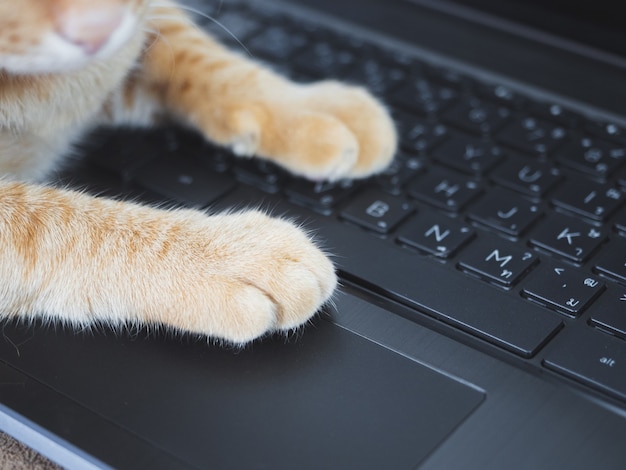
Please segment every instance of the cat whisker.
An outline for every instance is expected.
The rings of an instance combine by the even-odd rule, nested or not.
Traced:
[[[217,12],[220,13],[224,4],[224,0],[219,0],[218,6],[217,8]]]
[[[160,41],[163,41],[163,43],[168,45],[171,50],[171,46],[167,37],[163,36],[160,31],[152,28],[144,27],[142,31],[153,37],[153,39],[150,44],[146,44],[146,51],[150,50],[153,46],[155,44]]]
[[[254,55],[251,52],[235,34],[229,29],[225,25],[215,18],[195,8],[185,5],[179,4],[178,6],[180,9],[199,16],[211,22],[228,34],[244,51],[247,54],[251,57]],[[169,19],[158,16],[150,16],[150,19]],[[197,29],[201,29],[193,22],[190,24]],[[223,3],[222,0],[218,8],[218,14]],[[159,1],[155,2],[155,6],[160,6]]]
[[[158,43],[161,43],[167,46],[170,52],[170,56],[174,59],[175,55],[171,44],[168,37],[163,35],[159,30],[150,28],[144,26],[143,31],[152,37],[152,41],[148,44],[145,45],[145,52],[149,51],[152,47]],[[170,70],[170,74],[173,74],[174,70]]]
[[[21,355],[20,351],[19,346],[14,343],[11,339],[5,332],[5,328],[7,325],[6,319],[3,323],[2,328],[2,335],[5,341],[7,341],[9,344],[13,346],[15,350],[18,357],[18,359]]]

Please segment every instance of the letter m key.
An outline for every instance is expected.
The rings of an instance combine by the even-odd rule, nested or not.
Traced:
[[[485,261],[489,261],[493,260],[497,263],[499,263],[500,267],[503,268],[511,261],[513,257],[509,255],[504,256],[500,256],[499,249],[498,251],[497,249],[492,252],[486,257]]]

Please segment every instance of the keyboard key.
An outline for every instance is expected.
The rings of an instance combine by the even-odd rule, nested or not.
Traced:
[[[528,109],[531,113],[553,121],[565,127],[575,127],[582,118],[579,114],[564,108],[561,105],[557,104],[534,102],[529,105]]]
[[[523,290],[524,295],[548,307],[555,309],[560,312],[573,316],[579,315],[604,289],[605,285],[598,279],[575,267],[555,264],[556,265],[546,265],[535,272]]]
[[[255,186],[265,191],[274,193],[278,192],[284,181],[287,177],[286,173],[276,165],[268,161],[256,158],[241,158],[237,163],[234,169],[235,176],[242,182]]]
[[[617,174],[617,183],[622,187],[626,187],[626,168],[622,168]]]
[[[354,192],[356,184],[353,180],[343,180],[336,182],[329,182],[325,181],[319,182],[314,182],[298,178],[292,178],[285,188],[285,192],[289,199],[298,204],[315,209],[317,211],[327,214],[340,202]]]
[[[531,233],[531,244],[537,247],[555,254],[575,262],[582,263],[603,243],[606,238],[607,233],[606,229],[595,227],[575,218],[569,217],[559,214],[552,214],[540,226]]]
[[[407,155],[400,152],[389,166],[381,173],[375,177],[376,183],[385,190],[393,194],[399,194],[403,189],[406,184],[418,174],[423,171],[424,162],[416,157]]]
[[[484,197],[472,206],[469,210],[468,215],[471,219],[509,235],[515,236],[519,236],[529,228],[541,215],[541,211],[537,205],[522,198],[508,191],[497,188],[493,188]]]
[[[171,200],[190,206],[200,208],[207,206],[233,189],[237,184],[229,178],[209,171],[195,159],[187,158],[182,155],[164,156],[156,159],[138,171],[135,178],[136,183],[149,190],[162,195]]]
[[[523,247],[498,237],[490,237],[483,235],[470,245],[462,254],[459,261],[459,267],[463,270],[501,286],[508,288],[517,283],[538,261],[538,257],[530,251]]]
[[[350,82],[361,84],[376,94],[383,95],[398,87],[402,83],[406,80],[407,73],[404,68],[389,63],[385,60],[372,57],[369,57],[364,59],[356,61],[353,67],[352,67],[341,77]]]
[[[579,215],[599,221],[605,220],[624,202],[625,196],[619,189],[609,187],[587,180],[577,179],[573,179],[560,186],[552,197],[551,202],[556,206]]]
[[[218,147],[207,144],[202,147],[202,151],[198,156],[199,161],[208,169],[215,172],[222,173],[229,171],[231,167],[239,158],[235,156],[226,150]]]
[[[173,133],[160,132],[151,134],[135,129],[120,128],[114,131],[99,129],[88,139],[98,145],[92,147],[91,142],[84,143],[84,150],[88,152],[88,157],[91,162],[107,170],[117,173],[125,180],[131,179],[139,168],[146,165],[158,155],[168,152],[168,141],[173,140],[166,134],[173,135]],[[139,153],[134,150],[139,148],[146,149]]]
[[[281,62],[290,59],[296,52],[304,47],[308,42],[307,36],[301,32],[295,31],[282,26],[274,25],[267,27],[259,34],[246,43],[247,47],[256,54],[263,56],[271,60]]]
[[[493,167],[502,159],[503,153],[501,147],[479,139],[464,135],[458,134],[453,134],[447,140],[432,151],[432,155],[436,160],[445,165],[467,174],[479,176],[487,172]]]
[[[432,206],[446,210],[456,212],[460,210],[481,193],[481,187],[475,181],[455,173],[437,169],[432,170],[409,184],[409,192],[410,196],[432,205]]]
[[[516,159],[511,158],[494,170],[491,176],[496,183],[532,197],[540,197],[555,186],[562,178],[561,174],[559,170],[547,164],[535,161]]]
[[[596,271],[626,285],[626,240],[622,239],[615,239],[604,248],[604,255],[602,256],[596,261],[595,266]],[[626,303],[622,306],[626,309]]]
[[[506,107],[484,102],[475,98],[471,98],[463,100],[452,107],[442,115],[442,119],[447,123],[472,133],[479,134],[490,134],[501,127],[508,120],[511,115],[511,111]]]
[[[447,127],[441,124],[429,122],[423,119],[398,111],[394,111],[394,116],[400,138],[400,145],[408,152],[417,154],[427,152],[445,139],[448,132]]]
[[[544,363],[546,367],[580,382],[621,399],[626,399],[626,341],[621,340],[591,329],[577,329],[571,328],[559,335],[548,351]]]
[[[626,339],[626,287],[611,286],[603,293],[601,298],[590,307],[591,323],[596,327]]]
[[[358,61],[354,53],[348,49],[326,40],[323,40],[301,50],[292,60],[295,67],[309,74],[319,77],[338,77],[342,75]]]
[[[475,87],[478,94],[482,97],[489,100],[509,107],[518,108],[525,106],[527,100],[519,94],[508,87],[504,85],[498,85],[488,84],[490,85],[480,84]]]
[[[452,70],[433,66],[428,66],[424,65],[424,72],[428,78],[452,88],[462,91],[470,90],[475,82],[470,78]]]
[[[383,234],[388,233],[393,230],[414,211],[414,207],[411,203],[378,190],[369,190],[361,193],[344,208],[341,212],[341,217],[364,228]]]
[[[556,148],[564,142],[567,135],[566,129],[551,122],[531,117],[527,117],[513,122],[504,127],[496,136],[497,140],[505,145],[512,147],[530,155],[542,156],[550,153]]]
[[[448,258],[452,256],[462,247],[475,237],[475,231],[468,225],[464,224],[457,220],[431,211],[424,211],[415,216],[400,229],[398,235],[398,241],[403,244],[413,247],[432,255],[443,258]]]
[[[585,130],[603,139],[607,139],[615,142],[621,145],[626,145],[626,127],[610,122],[586,121],[585,126]]]
[[[409,81],[397,91],[391,95],[392,102],[404,109],[415,112],[422,115],[428,115],[442,111],[451,105],[458,98],[458,92],[452,88],[431,82],[423,78],[418,78]]]
[[[614,228],[623,234],[626,234],[626,210],[622,209],[622,210],[618,211],[614,219]]]
[[[565,145],[557,154],[557,160],[564,165],[595,177],[604,178],[611,174],[626,161],[626,147],[604,140],[587,137],[583,137],[574,140]]]

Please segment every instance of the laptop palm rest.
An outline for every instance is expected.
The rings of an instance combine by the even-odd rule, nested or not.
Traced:
[[[152,444],[194,466],[211,468],[411,468],[421,461],[473,411],[484,398],[483,393],[377,345],[324,319],[319,319],[297,339],[272,338],[240,351],[208,346],[205,342],[140,333],[135,335],[108,332],[83,333],[34,327],[6,325],[0,345],[0,359]]]

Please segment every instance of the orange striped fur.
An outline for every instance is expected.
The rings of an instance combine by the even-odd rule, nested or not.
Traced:
[[[158,324],[242,345],[270,331],[290,330],[304,324],[331,296],[337,284],[332,264],[306,233],[289,222],[253,212],[212,215],[190,210],[163,210],[46,187],[42,182],[85,131],[101,123],[146,126],[167,114],[195,128],[209,140],[232,149],[236,155],[270,159],[294,173],[312,179],[363,178],[386,167],[396,149],[396,135],[388,112],[364,90],[331,81],[305,85],[295,84],[243,56],[228,50],[193,25],[180,7],[170,0],[25,0],[0,0],[0,301],[0,317],[42,317],[81,326],[96,322]]]

